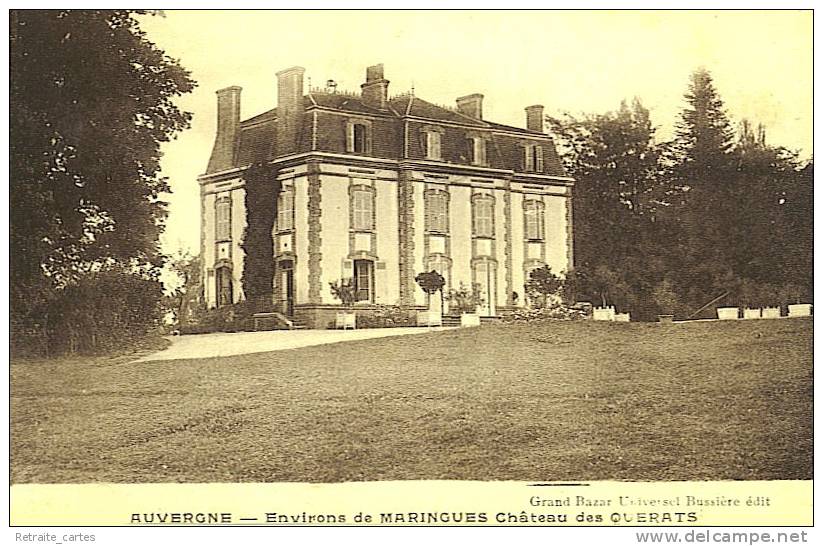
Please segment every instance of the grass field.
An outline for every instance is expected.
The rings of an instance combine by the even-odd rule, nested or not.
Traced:
[[[11,369],[12,482],[250,482],[295,481],[324,482],[401,479],[518,480],[745,480],[812,479],[812,321],[808,319],[670,324],[559,322],[543,325],[499,325],[223,358],[134,363],[111,359],[12,362]]]

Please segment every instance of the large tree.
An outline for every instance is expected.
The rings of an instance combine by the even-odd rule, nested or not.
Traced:
[[[22,10],[10,12],[10,273],[12,314],[23,316],[35,311],[55,288],[66,285],[90,268],[90,264],[121,263],[133,269],[155,272],[162,261],[158,241],[166,211],[159,195],[170,188],[160,173],[160,144],[189,125],[190,114],[180,111],[172,100],[194,88],[188,72],[147,39],[131,10]]]
[[[655,132],[648,111],[637,98],[629,106],[624,100],[617,111],[598,115],[572,116],[567,114],[563,119],[548,118],[567,171],[576,179],[573,200],[575,227],[575,254],[579,295],[599,302],[605,292],[600,281],[606,271],[619,282],[610,295],[622,307],[649,299],[646,295],[663,276],[665,264],[661,242],[665,237],[665,229],[659,218],[661,209],[669,206],[671,188],[662,168],[666,145],[655,143]]]

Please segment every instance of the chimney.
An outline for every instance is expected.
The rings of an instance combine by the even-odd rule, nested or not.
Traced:
[[[527,129],[531,131],[539,132],[543,133],[545,128],[544,111],[544,105],[533,105],[525,108],[527,120]]]
[[[236,145],[240,122],[240,98],[242,87],[232,86],[217,91],[217,128],[215,142],[206,172],[216,172],[234,167]]]
[[[389,81],[384,78],[384,69],[383,64],[378,64],[373,66],[367,67],[366,76],[366,82],[361,85],[361,94],[364,103],[375,108],[382,109],[386,109],[388,98],[388,87]]]
[[[473,94],[462,97],[456,99],[458,111],[462,114],[477,119],[482,119],[482,109],[483,95],[478,93]]]
[[[305,69],[301,67],[293,67],[277,72],[278,85],[277,126],[276,147],[275,152],[277,157],[297,152],[299,130],[304,110],[303,99],[303,80]]]

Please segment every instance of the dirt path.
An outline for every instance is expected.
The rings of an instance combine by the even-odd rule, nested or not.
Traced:
[[[395,336],[418,334],[451,329],[441,328],[410,327],[352,330],[284,330],[257,332],[223,333],[178,336],[170,337],[172,344],[168,349],[139,358],[137,362],[199,358],[221,357],[282,350],[350,341]]]

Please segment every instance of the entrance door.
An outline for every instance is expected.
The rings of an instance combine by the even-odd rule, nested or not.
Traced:
[[[281,287],[281,311],[288,317],[293,317],[294,311],[294,279],[292,262],[283,262],[281,265],[280,279]]]
[[[492,316],[496,314],[495,296],[496,292],[495,274],[496,270],[495,264],[491,262],[479,262],[475,268],[475,277],[482,300],[480,308],[480,314],[484,316]]]

